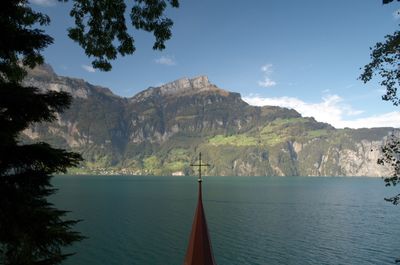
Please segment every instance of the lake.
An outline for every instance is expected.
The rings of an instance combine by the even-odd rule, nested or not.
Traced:
[[[394,206],[384,201],[384,197],[396,194],[397,189],[385,187],[382,179],[375,178],[303,177],[205,177],[203,183],[203,200],[216,261],[218,265],[273,264],[363,264],[394,264],[394,260],[400,256],[400,206]],[[78,253],[66,261],[65,265],[111,264],[166,265],[182,265],[184,259],[197,199],[197,177],[98,176],[58,176],[53,179],[53,185],[61,190],[51,198],[58,208],[71,211],[70,218],[84,219],[75,228],[89,238],[74,245],[71,250]]]

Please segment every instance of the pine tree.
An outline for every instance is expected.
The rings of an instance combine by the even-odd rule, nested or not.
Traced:
[[[71,96],[64,92],[43,91],[35,87],[25,87],[21,83],[26,73],[25,68],[32,67],[43,62],[41,50],[52,43],[52,38],[40,30],[31,28],[36,24],[45,25],[49,23],[49,18],[41,13],[34,12],[24,0],[18,1],[1,1],[0,12],[0,163],[0,264],[17,264],[21,265],[36,264],[58,264],[70,254],[63,253],[62,248],[82,239],[81,235],[77,232],[72,231],[72,227],[76,224],[78,220],[66,220],[66,212],[58,209],[46,199],[56,191],[50,183],[51,176],[58,172],[65,172],[68,167],[76,166],[81,159],[81,155],[60,149],[56,149],[45,143],[23,144],[19,141],[19,133],[35,122],[54,121],[57,113],[67,108],[71,101]]]
[[[26,74],[26,67],[33,68],[44,61],[41,51],[53,42],[53,39],[36,27],[48,25],[51,21],[47,15],[32,10],[27,0],[0,0],[0,7],[0,265],[28,265],[32,264],[43,265],[58,264],[71,254],[63,253],[62,248],[82,239],[82,235],[71,230],[78,220],[66,220],[66,211],[59,210],[46,199],[57,190],[52,187],[50,180],[53,174],[66,171],[68,167],[76,166],[82,159],[79,154],[52,147],[46,143],[23,144],[19,140],[19,134],[33,124],[39,122],[53,122],[56,118],[56,114],[66,109],[71,103],[71,96],[64,92],[44,91],[39,88],[22,86],[22,81]],[[68,30],[69,37],[80,45],[89,57],[94,57],[93,67],[107,72],[112,68],[110,61],[116,59],[117,55],[124,56],[135,52],[134,39],[129,33],[125,20],[126,5],[124,0],[73,0],[74,4],[70,14],[75,19],[75,26]],[[156,39],[152,49],[161,50],[165,48],[164,44],[171,36],[172,20],[163,15],[168,4],[176,9],[179,5],[178,0],[134,0],[130,15],[132,25],[138,30],[151,31]],[[69,0],[58,0],[63,3]]]

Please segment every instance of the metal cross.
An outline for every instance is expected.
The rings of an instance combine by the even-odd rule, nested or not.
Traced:
[[[202,176],[201,171],[202,173],[202,167],[208,167],[211,165],[207,163],[208,164],[203,164],[201,158],[201,151],[199,154],[198,164],[190,164],[190,166],[197,167],[198,167],[199,178],[198,179],[199,182],[202,182]]]

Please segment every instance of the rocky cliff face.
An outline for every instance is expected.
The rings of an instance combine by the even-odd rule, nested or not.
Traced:
[[[81,152],[86,159],[81,171],[104,173],[112,172],[142,174],[186,174],[191,172],[190,164],[200,150],[212,164],[208,174],[219,175],[271,175],[350,176],[377,176],[388,175],[389,170],[376,164],[383,138],[393,129],[384,128],[353,130],[337,130],[328,124],[316,122],[313,118],[304,118],[294,110],[270,106],[260,108],[249,105],[242,100],[240,94],[225,91],[210,83],[207,77],[201,76],[191,79],[183,78],[161,86],[148,88],[131,98],[122,98],[115,95],[107,88],[92,85],[80,79],[57,76],[48,64],[29,72],[24,84],[51,90],[64,91],[71,93],[74,99],[71,108],[59,116],[58,122],[33,126],[25,131],[23,137],[25,141],[33,141],[44,140],[61,147]]]

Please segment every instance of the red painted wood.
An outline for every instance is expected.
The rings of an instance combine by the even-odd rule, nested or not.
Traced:
[[[198,202],[192,226],[192,229],[186,254],[184,265],[216,265],[213,254],[205,216],[202,199],[202,195],[201,178],[199,181]]]

